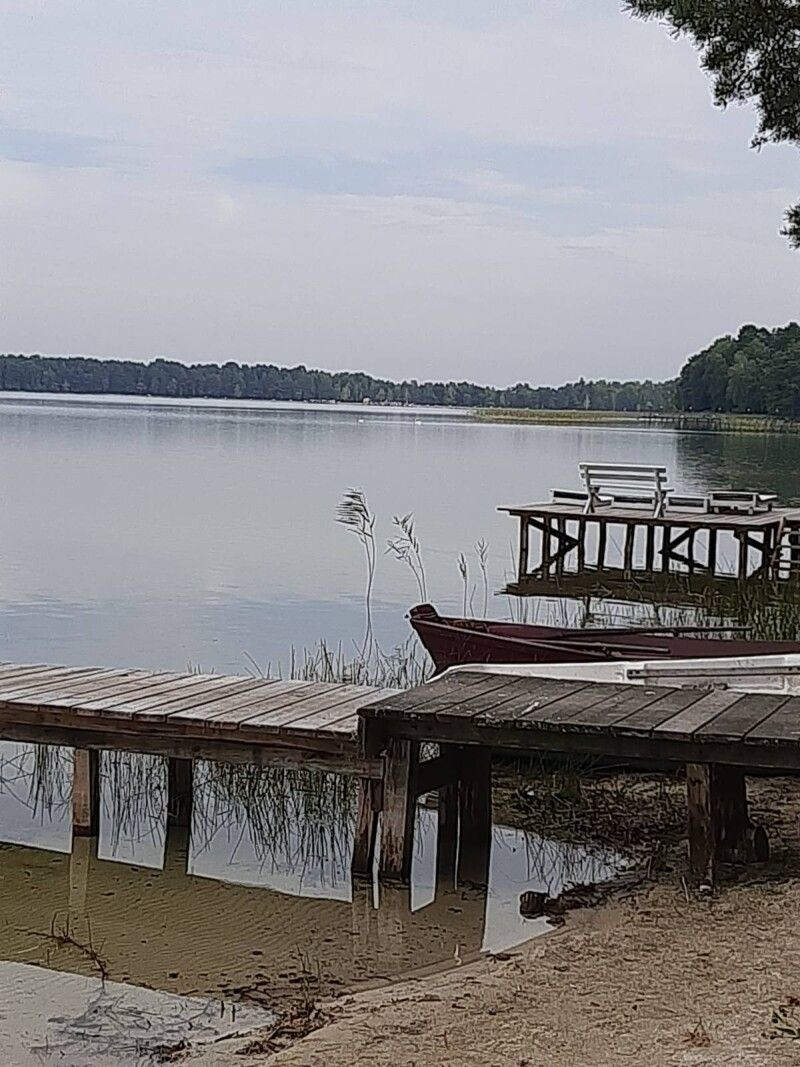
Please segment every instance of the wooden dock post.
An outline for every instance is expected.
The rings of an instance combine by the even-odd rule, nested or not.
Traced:
[[[708,532],[707,569],[709,576],[713,578],[716,571],[717,555],[718,533],[717,529],[712,527]]]
[[[441,788],[438,793],[436,871],[436,888],[455,889],[459,825],[459,783],[455,781]]]
[[[747,534],[737,530],[736,536],[739,544],[738,555],[737,576],[741,581],[747,577],[748,567],[748,553],[749,547]]]
[[[491,749],[477,746],[466,753],[462,762],[459,786],[459,818],[458,883],[479,886],[488,886],[492,829],[491,764]]]
[[[373,873],[378,826],[381,804],[381,783],[375,780],[360,778],[358,782],[358,802],[351,872],[353,878],[371,878]]]
[[[72,831],[74,836],[97,837],[99,832],[100,797],[99,750],[75,748],[73,760],[72,813]]]
[[[692,876],[699,881],[714,885],[717,862],[748,861],[765,862],[770,852],[764,828],[753,826],[748,817],[745,776],[742,768],[724,765],[689,763],[686,768],[688,820],[689,860]]]
[[[169,757],[168,765],[167,823],[177,826],[190,826],[191,820],[193,785],[193,759]]]
[[[381,819],[380,875],[382,879],[404,882],[410,881],[416,801],[416,779],[419,756],[419,742],[390,737],[386,745],[383,787],[383,805]]]
[[[627,575],[631,575],[633,567],[633,558],[635,542],[636,526],[633,522],[626,526],[625,533],[623,570]]]
[[[586,542],[587,525],[585,519],[579,519],[577,523],[576,535],[577,541],[577,568],[578,572],[582,572],[585,568]]]
[[[596,566],[599,571],[604,568],[606,552],[607,536],[607,524],[604,522],[598,522],[598,542],[597,561]]]
[[[528,575],[529,559],[530,525],[530,521],[528,517],[524,515],[520,517],[520,536],[519,549],[518,572],[518,580],[521,581]]]
[[[654,568],[655,550],[655,526],[649,523],[646,528],[645,561],[645,571],[652,572]]]

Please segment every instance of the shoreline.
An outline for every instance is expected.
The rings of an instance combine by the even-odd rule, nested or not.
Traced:
[[[604,1067],[647,1064],[651,1067],[722,1067],[796,1063],[800,1023],[796,984],[800,966],[800,938],[795,934],[800,913],[800,779],[753,779],[749,780],[754,818],[768,827],[775,854],[768,864],[728,868],[724,882],[714,893],[690,890],[686,881],[683,841],[666,844],[636,885],[609,886],[609,896],[598,906],[568,913],[564,924],[515,948],[427,977],[418,976],[381,989],[349,994],[320,1005],[312,1032],[266,1037],[224,1041],[187,1059],[193,1067],[350,1067],[361,1062],[380,1067],[567,1067],[580,1064]]]
[[[0,389],[0,404],[26,403],[43,405],[63,404],[87,407],[104,405],[119,408],[145,409],[149,406],[178,409],[183,411],[304,412],[337,412],[359,416],[393,416],[467,421],[472,423],[571,427],[609,427],[706,433],[800,434],[800,420],[774,416],[716,412],[667,412],[609,411],[578,409],[489,408],[428,404],[359,403],[330,400],[289,400],[225,397],[185,397],[150,394],[104,392],[92,393],[9,390]]]

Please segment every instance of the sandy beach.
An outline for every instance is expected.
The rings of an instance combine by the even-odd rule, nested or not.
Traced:
[[[194,1065],[275,1065],[281,1067],[351,1067],[354,1063],[387,1067],[552,1067],[638,1065],[653,1067],[796,1064],[800,1055],[800,938],[798,934],[800,875],[800,784],[796,780],[752,780],[749,784],[754,818],[768,827],[774,852],[767,866],[727,870],[725,882],[712,894],[688,889],[680,841],[668,849],[658,868],[635,888],[617,891],[603,906],[570,913],[564,925],[516,950],[432,976],[341,999],[321,1006],[328,1022],[287,1048],[273,1052],[271,1039],[224,1042],[189,1060]]]

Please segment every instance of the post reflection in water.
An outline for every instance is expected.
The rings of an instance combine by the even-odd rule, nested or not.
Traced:
[[[166,760],[125,753],[102,753],[100,839],[70,835],[71,752],[2,742],[0,788],[0,864],[0,958],[177,993],[254,1000],[268,1006],[290,1001],[310,987],[315,996],[395,977],[412,969],[453,964],[481,951],[510,947],[544,928],[541,922],[519,917],[519,893],[531,888],[556,893],[564,884],[602,880],[620,867],[617,858],[550,842],[505,826],[494,826],[488,886],[460,886],[436,880],[436,809],[418,806],[411,886],[406,888],[351,881],[349,870],[355,819],[355,780],[335,774],[199,762],[194,767],[191,826],[168,798]]]

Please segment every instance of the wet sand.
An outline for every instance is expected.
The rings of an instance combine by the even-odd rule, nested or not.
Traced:
[[[726,871],[726,880],[713,895],[687,893],[682,846],[670,847],[651,881],[597,909],[569,914],[565,926],[508,954],[486,958],[451,972],[332,1002],[329,1023],[277,1054],[242,1055],[243,1042],[223,1042],[211,1053],[190,1057],[193,1067],[269,1064],[279,1067],[351,1067],[354,1063],[387,1067],[473,1066],[485,1067],[615,1067],[622,1064],[653,1067],[742,1067],[798,1063],[800,1012],[791,1002],[800,992],[800,781],[755,779],[750,784],[754,818],[768,827],[774,854],[768,866]]]

